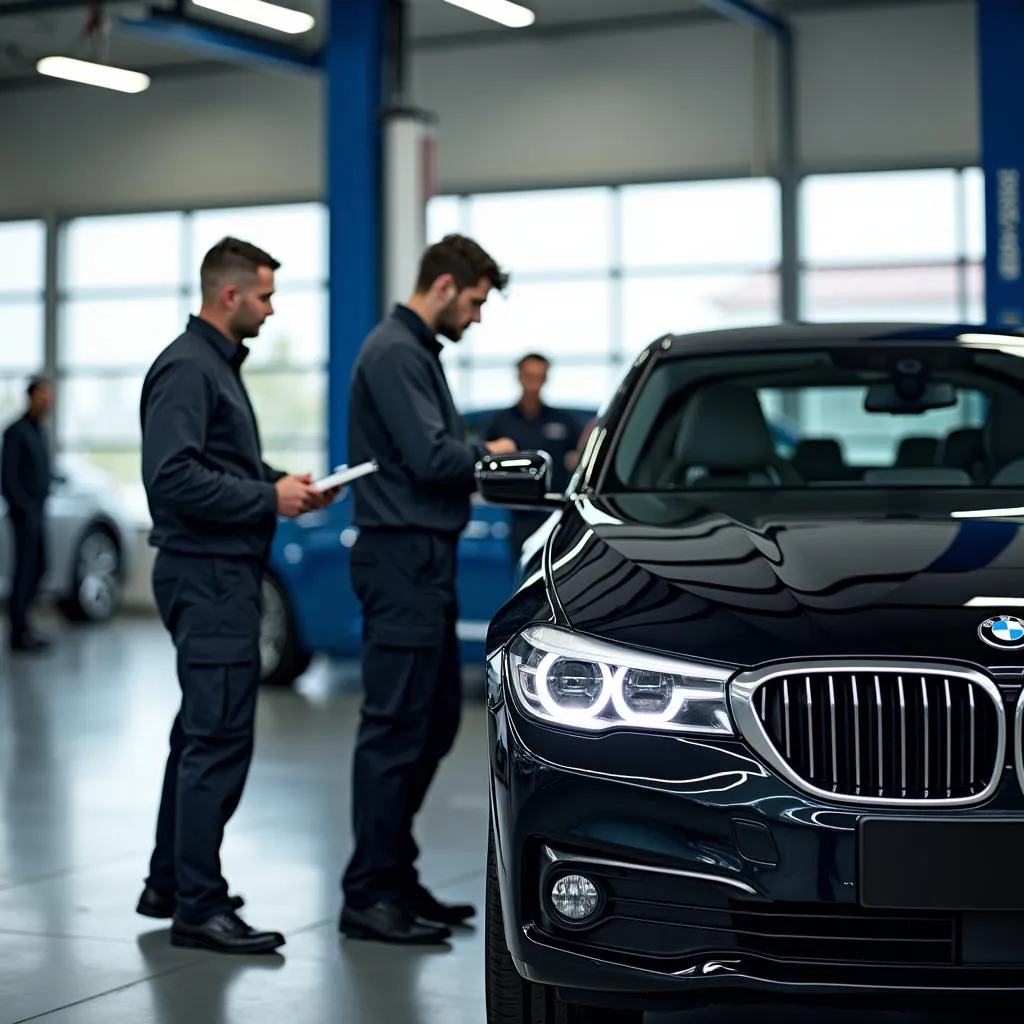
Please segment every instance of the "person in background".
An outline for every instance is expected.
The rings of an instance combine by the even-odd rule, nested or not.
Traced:
[[[153,918],[172,918],[171,945],[242,954],[269,953],[285,943],[280,932],[254,930],[236,914],[244,902],[230,893],[221,872],[220,849],[226,824],[237,808],[251,763],[260,672],[261,580],[279,516],[293,518],[312,508],[323,508],[338,492],[318,494],[309,475],[289,475],[264,463],[257,421],[239,370],[250,352],[243,342],[256,336],[273,309],[275,259],[250,243],[227,237],[208,251],[199,270],[203,304],[197,316],[190,317],[185,332],[164,349],[146,374],[141,393],[142,475],[153,524],[149,542],[158,549],[151,580],[159,613],[174,642],[182,701],[173,723],[150,869],[136,911]]]
[[[513,407],[496,412],[486,425],[482,436],[485,441],[496,437],[508,435],[515,437],[522,450],[544,450],[550,454],[553,462],[551,487],[556,493],[564,490],[578,461],[583,425],[574,413],[546,405],[541,398],[551,364],[547,357],[537,352],[522,356],[517,365],[521,396]],[[509,544],[516,560],[525,540],[547,520],[549,513],[544,511],[512,510]]]
[[[366,338],[354,366],[349,395],[349,463],[377,460],[380,472],[352,482],[353,522],[359,531],[350,559],[351,580],[363,615],[363,702],[352,773],[354,849],[342,879],[344,900],[338,929],[348,937],[407,944],[440,943],[476,912],[472,905],[440,903],[419,880],[412,826],[442,758],[451,749],[460,723],[462,695],[460,654],[457,636],[456,557],[458,540],[469,519],[476,464],[487,452],[501,454],[517,449],[513,440],[499,437],[484,447],[468,443],[444,374],[439,336],[457,343],[471,324],[478,323],[491,290],[504,288],[508,277],[477,243],[463,236],[450,234],[422,254],[415,291],[406,304],[399,304]]]
[[[27,390],[27,408],[23,416],[13,422],[4,432],[0,460],[0,491],[7,505],[12,528],[14,570],[8,605],[10,624],[9,647],[14,652],[35,652],[46,648],[49,641],[30,626],[28,614],[46,570],[45,506],[52,482],[51,459],[45,424],[53,405],[52,386],[46,378],[36,377],[30,381]]]

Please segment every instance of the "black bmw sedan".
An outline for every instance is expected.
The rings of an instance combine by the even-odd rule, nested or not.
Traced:
[[[599,419],[566,494],[548,493],[548,456],[534,451],[483,459],[476,469],[481,494],[493,504],[550,509],[552,515],[524,550],[521,584],[491,622],[487,642],[490,803],[487,918],[487,1024],[638,1024],[644,1011],[735,1000],[908,1003],[1001,1000],[1024,993],[1024,335],[972,326],[861,325],[791,326],[663,337],[642,351]]]

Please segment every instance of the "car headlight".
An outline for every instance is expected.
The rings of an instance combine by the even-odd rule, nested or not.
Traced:
[[[509,668],[512,685],[522,707],[534,717],[552,723],[596,731],[623,726],[673,732],[723,736],[734,734],[727,708],[726,685],[732,669],[635,651],[548,626],[536,626],[525,629],[509,646]]]

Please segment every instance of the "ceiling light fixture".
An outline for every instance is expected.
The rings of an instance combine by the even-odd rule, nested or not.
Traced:
[[[47,76],[128,93],[138,93],[147,90],[151,82],[150,77],[142,73],[98,63],[60,56],[51,56],[40,59],[35,67],[39,73]]]
[[[315,24],[315,20],[311,15],[262,0],[192,0],[197,6],[288,34],[299,34],[309,31]]]
[[[522,28],[534,24],[535,16],[533,11],[520,4],[507,0],[445,0],[450,4],[494,21],[511,28]]]

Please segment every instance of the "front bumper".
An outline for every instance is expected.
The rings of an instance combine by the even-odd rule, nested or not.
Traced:
[[[1017,911],[905,909],[873,909],[862,905],[858,893],[858,822],[864,811],[816,802],[774,774],[739,740],[705,742],[669,736],[627,734],[582,735],[541,725],[506,699],[489,710],[493,822],[498,872],[507,943],[522,976],[557,989],[567,1001],[659,1009],[722,1001],[786,1000],[924,1005],[930,995],[945,1005],[960,994],[972,1003],[1024,990],[1024,900]],[[555,913],[548,898],[555,878],[567,873],[582,873],[597,885],[601,898],[598,911],[584,925],[571,925]],[[1024,801],[1011,764],[994,798],[982,808],[942,811],[937,818],[1024,820]]]

